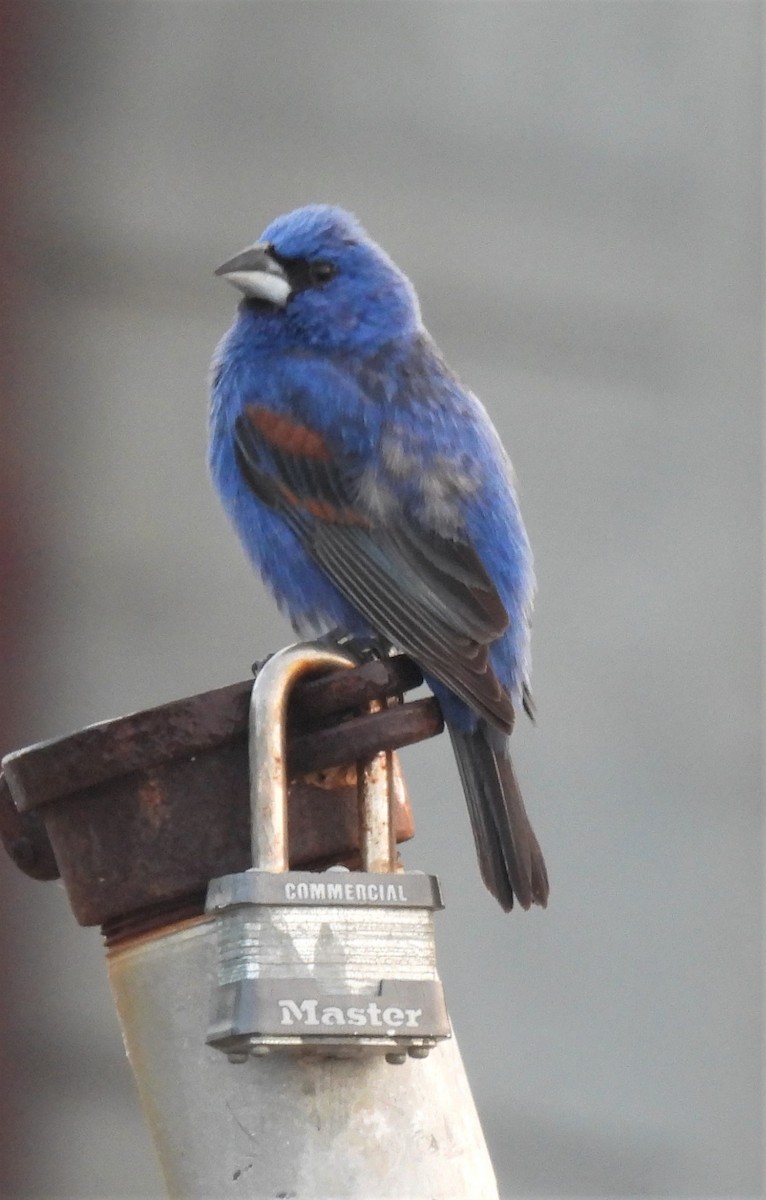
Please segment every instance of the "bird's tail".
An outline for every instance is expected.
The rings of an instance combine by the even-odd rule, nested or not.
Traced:
[[[541,850],[528,818],[510,758],[505,747],[497,748],[492,744],[499,736],[481,724],[473,731],[467,733],[450,727],[450,733],[467,801],[482,876],[487,887],[507,912],[512,908],[514,897],[525,910],[535,903],[546,906],[549,892],[547,872]]]

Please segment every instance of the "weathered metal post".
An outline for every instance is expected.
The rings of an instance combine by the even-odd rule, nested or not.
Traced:
[[[11,755],[2,764],[18,814],[10,810],[8,792],[0,793],[0,832],[10,852],[40,878],[62,872],[79,920],[105,925],[109,971],[129,1058],[171,1197],[300,1196],[303,1200],[359,1197],[434,1200],[498,1196],[492,1168],[454,1037],[436,1043],[425,1061],[396,1052],[391,1066],[382,1053],[356,1054],[356,1046],[334,1049],[348,1058],[306,1051],[306,1044],[260,1056],[264,1046],[230,1058],[208,1042],[219,973],[219,917],[203,910],[206,881],[230,871],[249,873],[251,820],[246,764],[247,686],[225,689]],[[251,711],[274,723],[271,759],[259,758],[252,781],[269,768],[290,777],[290,865],[318,867],[339,861],[354,866],[359,838],[356,789],[341,772],[342,786],[331,791],[317,774],[350,761],[359,763],[441,730],[434,701],[384,706],[418,681],[406,659],[355,667],[336,652],[310,647],[305,655],[307,671],[346,666],[346,671],[297,685],[289,740],[290,770],[285,774],[284,696],[269,717],[255,696]],[[412,835],[408,807],[400,794],[392,812],[396,840]],[[390,845],[387,829],[369,830],[368,847]],[[258,960],[244,944],[246,972]],[[350,713],[378,705],[381,711],[348,718]],[[345,878],[331,871],[311,878]]]
[[[455,1039],[440,1043],[425,1061],[410,1060],[393,1067],[383,1059],[301,1059],[276,1054],[235,1064],[206,1044],[210,996],[216,982],[216,938],[213,920],[199,920],[124,943],[110,953],[110,971],[128,1053],[171,1198],[294,1196],[312,1200],[358,1197],[397,1200],[493,1200],[498,1190]]]

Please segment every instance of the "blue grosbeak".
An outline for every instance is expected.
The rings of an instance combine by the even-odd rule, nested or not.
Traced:
[[[510,462],[482,405],[448,367],[424,328],[413,285],[351,215],[332,206],[313,205],[276,218],[257,242],[217,270],[243,294],[234,323],[217,348],[212,368],[210,468],[220,496],[247,552],[299,634],[339,628],[352,636],[380,638],[415,659],[440,702],[458,760],[484,882],[507,912],[515,899],[525,908],[548,901],[545,863],[524,807],[508,753],[515,701],[530,707],[527,688],[529,621],[534,582],[530,549],[517,504]]]

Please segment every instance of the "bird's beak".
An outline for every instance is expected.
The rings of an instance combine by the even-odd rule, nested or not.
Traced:
[[[215,275],[223,277],[247,297],[267,301],[280,306],[285,305],[291,293],[291,286],[285,271],[270,253],[268,245],[261,243],[257,243],[238,254],[217,268]]]

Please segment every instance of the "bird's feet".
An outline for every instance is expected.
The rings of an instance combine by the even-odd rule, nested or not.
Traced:
[[[389,642],[382,636],[358,636],[349,634],[339,627],[331,630],[317,639],[321,643],[333,647],[339,647],[345,650],[358,660],[360,665],[367,662],[385,659],[391,656],[392,648]]]
[[[379,661],[390,657],[393,652],[391,645],[386,639],[380,636],[372,636],[366,637],[350,635],[340,627],[331,630],[313,640],[322,645],[326,645],[329,649],[342,648],[352,655],[358,661],[359,665],[373,661]],[[251,666],[252,675],[256,676],[273,655],[273,651],[261,660],[254,661]]]

